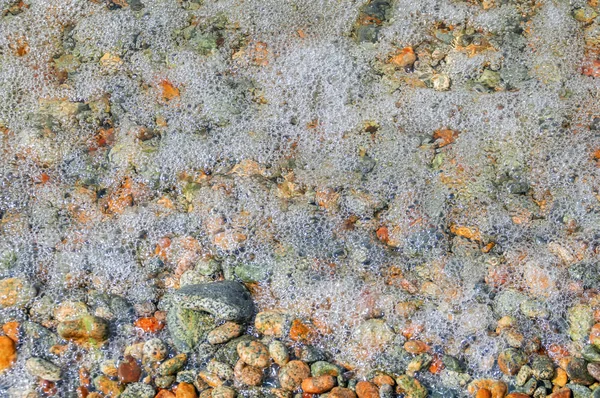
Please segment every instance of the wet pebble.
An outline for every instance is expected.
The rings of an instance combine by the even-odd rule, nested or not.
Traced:
[[[5,371],[11,368],[14,363],[17,359],[17,353],[14,341],[6,336],[0,336],[0,373]]]
[[[169,359],[168,359],[161,363],[157,370],[158,374],[163,376],[174,375],[183,367],[187,359],[187,354],[179,354]]]
[[[85,315],[73,320],[67,320],[59,323],[57,327],[57,332],[60,337],[74,342],[79,345],[86,346],[97,347],[103,344],[109,336],[109,327],[108,323],[105,319],[95,316],[89,315]]]
[[[531,368],[533,376],[539,380],[546,379],[552,379],[555,373],[553,364],[550,358],[544,355],[535,355],[531,363]]]
[[[340,369],[338,366],[325,361],[316,361],[310,367],[312,376],[318,376],[329,375],[335,377],[339,376],[341,374]]]
[[[375,384],[367,381],[361,381],[356,384],[355,390],[358,398],[379,398],[379,390]]]
[[[248,365],[244,361],[240,360],[236,364],[234,371],[234,375],[236,380],[243,384],[250,386],[257,386],[261,385],[263,378],[263,373],[261,369]]]
[[[243,360],[246,364],[260,368],[266,368],[269,364],[269,351],[265,345],[258,341],[242,341],[237,346],[237,352],[241,360]]]
[[[328,397],[329,398],[356,398],[356,396],[355,392],[348,388],[340,387],[335,387],[329,392]],[[407,398],[418,398],[416,397],[411,397],[407,396]]]
[[[32,357],[26,361],[25,366],[28,372],[32,375],[40,378],[46,380],[53,381],[57,381],[61,379],[61,369],[54,364],[48,361],[41,358],[36,357]]]
[[[141,375],[141,369],[139,365],[135,359],[131,356],[126,356],[124,360],[119,364],[117,372],[120,383],[128,383],[137,382]]]
[[[166,358],[168,350],[167,347],[163,341],[157,338],[153,338],[145,342],[143,346],[143,359],[153,362],[158,362],[163,360]]]
[[[513,348],[509,348],[501,353],[498,358],[498,364],[501,370],[504,374],[511,375],[515,375],[520,369],[527,361],[525,354],[521,351]]]
[[[289,362],[285,365],[279,370],[279,379],[281,387],[289,391],[294,391],[299,388],[301,384],[304,379],[310,377],[310,369],[307,364],[298,360],[294,360]]]
[[[258,313],[255,318],[255,327],[258,332],[266,336],[270,336],[280,338],[286,335],[289,327],[289,318],[282,312],[273,310],[275,311],[266,311]]]
[[[197,395],[196,390],[192,384],[183,382],[179,383],[175,391],[175,397],[178,398],[197,398]]]
[[[236,393],[236,392],[232,387],[221,386],[216,388],[215,387],[212,391],[212,395],[211,393],[212,398],[235,398],[237,394]]]
[[[214,329],[208,333],[207,340],[210,344],[220,344],[225,343],[241,335],[243,331],[243,327],[237,323],[231,322],[227,322],[222,325]]]
[[[281,341],[273,340],[269,345],[268,350],[270,356],[277,365],[282,366],[289,362],[289,353],[287,347]]]
[[[587,369],[587,365],[586,361],[580,358],[574,358],[567,364],[566,371],[570,381],[573,383],[585,385],[585,386],[593,384],[595,380],[589,373]]]
[[[122,398],[154,398],[155,394],[155,389],[151,385],[138,382],[128,384],[124,391],[120,396]]]
[[[327,375],[322,375],[324,376],[310,377],[307,378],[302,381],[301,386],[302,390],[306,393],[315,394],[322,394],[332,389],[335,385],[335,381],[334,377]]]

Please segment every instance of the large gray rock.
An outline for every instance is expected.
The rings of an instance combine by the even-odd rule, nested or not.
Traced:
[[[242,322],[248,322],[252,317],[254,313],[254,305],[249,292],[243,285],[235,281],[219,281],[210,283],[190,285],[184,286],[177,291],[174,298],[174,304],[182,308],[207,312],[218,319]]]

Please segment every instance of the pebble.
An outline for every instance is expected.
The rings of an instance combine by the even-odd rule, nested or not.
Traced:
[[[143,346],[143,359],[153,362],[158,362],[163,360],[166,358],[168,350],[164,342],[158,338],[154,338],[145,342]]]
[[[570,398],[571,396],[571,390],[568,388],[563,388],[559,390],[558,390],[547,396],[547,398]]]
[[[332,389],[335,385],[335,381],[334,377],[327,375],[322,375],[324,376],[310,377],[307,378],[302,381],[301,386],[302,390],[306,393],[315,394],[322,394]]]
[[[89,311],[87,305],[82,302],[70,301],[66,301],[61,303],[54,309],[53,313],[54,319],[59,322],[76,320],[84,315],[89,315]]]
[[[359,342],[360,346],[369,352],[377,352],[382,350],[390,344],[395,339],[395,334],[389,325],[387,325],[385,321],[381,319],[370,319],[362,323],[356,328],[353,336],[356,341]]]
[[[525,365],[521,367],[521,368],[517,374],[515,380],[515,384],[518,386],[523,386],[531,376],[532,374],[532,370],[529,366]]]
[[[249,292],[243,285],[235,281],[218,281],[216,282],[185,286],[176,291],[176,300],[183,308],[207,312],[213,315],[215,318],[227,321],[233,321],[246,322],[250,320],[254,313],[254,305]]]
[[[195,370],[186,370],[182,371],[179,371],[176,376],[176,378],[177,382],[181,383],[182,382],[190,383],[194,383],[197,377],[198,372]]]
[[[569,334],[572,340],[576,342],[582,342],[590,337],[590,331],[594,324],[593,310],[589,305],[583,304],[579,304],[568,309]]]
[[[587,386],[593,384],[595,380],[588,372],[587,367],[586,361],[580,358],[572,358],[566,367],[566,371],[569,378],[570,382]]]
[[[339,376],[341,374],[340,369],[338,366],[325,361],[318,361],[313,363],[310,367],[312,376],[318,376],[329,375],[335,377]]]
[[[157,373],[162,376],[175,375],[184,365],[187,359],[187,354],[179,354],[169,359],[168,359],[161,363],[157,370]]]
[[[305,345],[301,347],[300,352],[299,359],[307,363],[313,363],[318,361],[322,361],[326,359],[326,357],[322,350],[312,345]]]
[[[379,398],[379,390],[375,384],[367,381],[361,381],[356,384],[356,388],[355,390],[358,398]]]
[[[336,387],[331,390],[327,396],[329,398],[356,398],[356,396],[355,392],[348,388],[340,387]],[[415,397],[411,397],[407,396],[406,398],[417,398]]]
[[[289,333],[289,337],[294,341],[301,342],[312,342],[317,336],[317,332],[312,326],[305,323],[298,319],[292,321]]]
[[[461,373],[465,372],[466,368],[465,364],[463,362],[456,358],[452,356],[448,355],[444,355],[442,358],[442,362],[447,369],[460,373]]]
[[[277,340],[275,340],[270,343],[268,348],[270,356],[277,365],[282,366],[289,362],[289,353],[286,345],[281,342]]]
[[[124,391],[119,397],[124,398],[154,398],[156,393],[154,388],[150,385],[145,383],[136,382],[128,384]]]
[[[235,398],[237,394],[236,395],[236,391],[233,388],[225,386],[219,386],[221,387],[214,388],[212,391],[212,398]]]
[[[0,306],[5,308],[10,307],[14,307],[23,308],[29,304],[37,294],[36,288],[32,284],[21,278],[8,278],[0,280]]]
[[[197,398],[197,394],[195,389],[193,385],[189,383],[181,382],[183,383],[179,383],[175,391],[175,397],[178,398]]]
[[[118,378],[121,383],[128,383],[137,382],[141,375],[141,369],[139,365],[135,359],[131,356],[126,356],[124,360],[120,363],[117,370]]]
[[[552,380],[552,384],[560,387],[564,387],[567,384],[568,378],[567,372],[563,369],[561,368],[557,368],[555,373],[555,377]]]
[[[199,398],[212,398],[212,395],[213,389],[211,388],[209,389],[204,390],[200,393]]]
[[[428,346],[424,342],[416,340],[410,340],[404,343],[404,349],[408,352],[412,354],[419,354],[427,351],[428,350]]]
[[[138,360],[142,360],[143,358],[143,348],[145,344],[146,343],[142,342],[140,343],[133,344],[127,346],[124,351],[124,356],[131,356],[136,359]]]
[[[109,329],[108,322],[102,318],[90,315],[85,315],[77,319],[60,322],[57,327],[57,331],[58,335],[67,340],[73,341],[75,343],[82,346],[98,347],[104,343],[108,337],[109,333]]]
[[[600,381],[600,364],[598,363],[588,363],[587,366],[587,370],[590,375],[595,379],[598,381]]]
[[[417,58],[412,47],[406,47],[402,49],[389,60],[390,63],[396,66],[402,68],[407,67],[413,65]]]
[[[481,388],[483,389],[479,389],[476,394],[476,398],[492,398],[492,394],[491,394],[490,390],[489,390],[485,388]]]
[[[230,366],[225,363],[217,361],[213,359],[208,363],[207,368],[208,371],[215,374],[222,380],[232,380],[234,377],[234,371]]]
[[[289,391],[294,391],[299,388],[301,384],[304,379],[310,377],[310,369],[307,364],[301,361],[297,360],[292,360],[282,367],[279,371],[279,375],[278,375],[281,387]]]
[[[212,345],[225,343],[241,335],[243,331],[243,327],[237,323],[231,322],[227,322],[222,325],[214,329],[208,333],[207,340]]]
[[[421,384],[418,380],[413,377],[406,375],[402,375],[396,378],[397,385],[396,390],[397,393],[404,393],[407,398],[426,398],[428,393],[427,389],[423,386]]]
[[[44,380],[55,381],[61,380],[61,369],[54,364],[41,358],[36,357],[32,357],[26,361],[25,366],[28,372],[32,375],[40,378]]]
[[[507,395],[506,394],[506,398],[530,398],[530,396],[526,394],[517,392],[514,392]]]
[[[94,386],[98,391],[102,393],[106,396],[113,397],[119,396],[121,389],[118,382],[111,379],[104,375],[100,375],[93,379]]]
[[[513,375],[517,374],[520,369],[527,361],[525,354],[521,351],[513,348],[509,348],[504,351],[499,355],[498,360],[498,364],[501,371],[505,374],[509,375]]]
[[[234,375],[237,380],[242,383],[246,385],[253,386],[257,386],[261,385],[263,377],[263,373],[261,369],[248,365],[244,361],[240,360],[236,363],[234,370]]]
[[[241,360],[243,360],[247,364],[259,368],[266,368],[269,364],[269,353],[268,349],[265,345],[258,341],[242,341],[237,346],[237,352]]]
[[[550,358],[544,355],[535,355],[531,363],[532,372],[533,376],[539,380],[547,379],[548,381],[554,377],[554,366]]]
[[[573,398],[588,398],[591,396],[592,392],[589,388],[580,384],[568,383],[567,386],[571,391],[572,395]]]
[[[118,369],[117,368],[116,363],[114,360],[110,359],[111,360],[106,360],[101,363],[100,366],[100,371],[107,376],[112,377],[117,377],[118,373]]]
[[[379,397],[382,398],[393,398],[394,396],[394,389],[392,385],[388,384],[385,384],[379,387]]]
[[[14,341],[6,336],[0,336],[0,372],[3,372],[11,368],[17,358],[17,353]]]
[[[597,363],[600,362],[600,352],[597,348],[592,345],[588,345],[584,346],[581,352],[582,356],[585,360],[589,362],[593,362]]]
[[[372,380],[378,387],[382,387],[383,385],[387,385],[394,386],[395,382],[394,378],[386,374],[380,373],[378,373]]]
[[[156,376],[154,380],[155,385],[159,388],[167,388],[171,386],[175,381],[176,380],[175,376]]]
[[[258,332],[266,336],[270,336],[280,338],[287,335],[287,330],[289,327],[289,319],[283,312],[274,310],[272,311],[266,311],[258,313],[255,318],[255,327]]]
[[[203,370],[199,372],[198,376],[209,386],[215,388],[220,386],[224,383],[223,382],[215,373],[210,372],[207,370]]]

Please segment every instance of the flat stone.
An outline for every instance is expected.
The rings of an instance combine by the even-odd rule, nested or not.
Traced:
[[[33,357],[26,360],[25,366],[28,372],[32,375],[40,378],[44,380],[57,381],[61,379],[61,369],[56,365],[52,363],[41,358]]]
[[[184,286],[177,291],[174,298],[175,303],[182,308],[200,311],[208,312],[216,318],[221,320],[247,322],[251,319],[254,313],[254,305],[249,292],[243,285],[235,281],[219,281],[210,283]]]

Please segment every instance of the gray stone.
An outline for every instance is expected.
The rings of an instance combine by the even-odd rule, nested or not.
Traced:
[[[61,379],[61,369],[56,365],[52,363],[41,358],[36,357],[32,357],[27,360],[25,364],[27,371],[32,375],[40,378],[44,380],[53,381],[57,381]]]
[[[585,360],[589,362],[600,363],[600,351],[595,347],[591,345],[588,345],[584,346],[581,352],[582,356]]]
[[[243,282],[250,283],[260,282],[266,280],[269,276],[269,270],[264,266],[257,265],[253,264],[243,264],[235,267],[234,272],[237,277]]]
[[[137,382],[128,384],[126,388],[120,396],[122,398],[153,398],[155,395],[155,389],[151,385],[143,383]]]
[[[465,372],[466,368],[465,364],[463,362],[456,358],[452,356],[448,355],[444,355],[442,358],[443,363],[446,368],[452,371],[458,372],[460,373]]]
[[[548,380],[553,378],[554,374],[554,367],[552,362],[550,358],[546,356],[542,355],[537,355],[533,358],[531,367],[532,369],[532,374],[538,379],[546,379]]]
[[[174,299],[174,303],[182,308],[187,309],[208,312],[218,319],[245,322],[249,321],[252,317],[254,313],[254,306],[250,294],[243,285],[235,281],[219,281],[210,283],[184,286],[175,293]]]
[[[591,389],[582,385],[573,383],[569,383],[565,385],[570,389],[572,394],[572,398],[589,398],[592,393]]]

